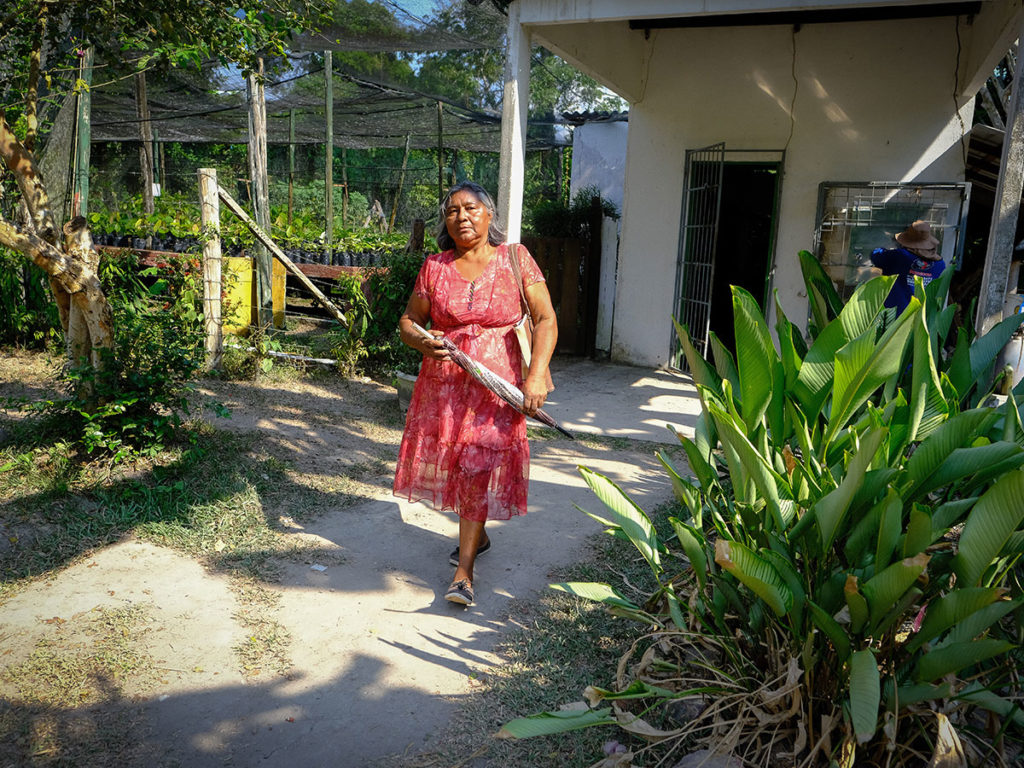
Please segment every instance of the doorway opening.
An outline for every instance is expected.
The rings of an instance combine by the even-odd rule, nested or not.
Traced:
[[[697,351],[706,356],[710,354],[710,333],[714,333],[724,346],[735,352],[734,328],[730,285],[736,285],[745,289],[767,310],[773,262],[782,164],[782,154],[778,152],[726,152],[723,145],[687,152],[687,176],[677,275],[677,319],[687,327]],[[673,364],[684,370],[687,365],[677,341],[673,339]]]
[[[766,316],[769,302],[769,276],[773,259],[777,201],[780,173],[779,163],[726,162],[724,166],[716,252],[717,268],[712,286],[710,328],[724,345],[735,353],[734,326],[730,285],[740,286],[749,292],[759,303]]]

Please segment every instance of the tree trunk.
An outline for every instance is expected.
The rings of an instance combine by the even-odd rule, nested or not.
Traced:
[[[67,342],[68,362],[73,365],[84,357],[97,369],[102,365],[102,350],[113,348],[111,311],[103,292],[97,273],[98,256],[93,248],[85,218],[77,217],[64,226],[64,244],[58,245],[53,218],[49,209],[49,199],[33,156],[20,142],[0,114],[0,155],[16,179],[30,217],[25,229],[0,217],[0,244],[25,255],[46,272],[58,306]]]

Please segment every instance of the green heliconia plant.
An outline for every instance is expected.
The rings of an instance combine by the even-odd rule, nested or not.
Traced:
[[[608,510],[594,517],[637,546],[657,577],[658,592],[640,606],[606,584],[555,584],[648,625],[653,640],[634,677],[658,691],[624,701],[604,694],[604,709],[586,708],[575,713],[588,724],[615,723],[651,740],[685,739],[765,764],[777,759],[805,766],[919,765],[997,765],[1003,759],[991,738],[974,738],[972,713],[983,709],[1001,731],[1024,728],[1014,654],[1019,642],[1022,597],[1016,569],[1024,547],[1024,382],[1002,399],[993,395],[1001,381],[992,361],[1024,319],[1016,315],[976,339],[964,328],[950,334],[955,307],[945,305],[952,270],[916,291],[907,308],[895,319],[883,307],[894,278],[878,277],[860,285],[844,305],[813,255],[799,254],[812,311],[806,338],[775,304],[774,338],[755,298],[734,286],[735,355],[711,335],[711,360],[698,354],[684,326],[676,329],[703,408],[692,435],[677,434],[690,470],[677,469],[667,451],[658,452],[683,512],[667,520],[672,533],[660,539],[650,518],[608,479],[586,469],[580,471]],[[666,700],[694,698],[698,689],[703,714],[673,729],[652,724]],[[580,726],[564,711],[556,720],[539,715],[507,723],[500,735],[522,737],[542,728]],[[942,762],[948,754],[963,755],[966,762]]]

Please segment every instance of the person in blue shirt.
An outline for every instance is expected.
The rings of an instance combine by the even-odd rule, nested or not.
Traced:
[[[914,292],[914,277],[920,277],[925,285],[943,273],[946,265],[938,251],[939,240],[932,235],[930,224],[922,220],[918,220],[905,230],[894,236],[898,247],[893,249],[879,248],[874,250],[870,256],[872,263],[886,275],[899,275],[885,302],[885,307],[894,309],[897,316],[906,308]]]

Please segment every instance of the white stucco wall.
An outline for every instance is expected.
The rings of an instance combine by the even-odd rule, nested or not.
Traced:
[[[646,43],[650,60],[642,98],[631,105],[628,155],[619,259],[612,359],[651,366],[669,362],[685,151],[724,141],[728,149],[786,150],[774,280],[783,309],[800,323],[807,312],[796,253],[812,245],[819,184],[823,181],[960,181],[964,177],[960,122],[952,115],[957,45],[953,18],[897,22],[870,22],[835,25],[807,25],[795,33],[791,27],[751,27],[653,31]],[[970,104],[961,109],[965,126],[970,126]]]
[[[628,126],[626,122],[585,123],[573,129],[572,166],[570,184],[570,193],[573,197],[580,189],[590,186],[596,186],[604,199],[612,202],[621,210],[623,195],[627,146]]]
[[[597,187],[603,199],[611,202],[621,211],[623,199],[628,132],[628,123],[624,122],[586,123],[574,129],[570,194],[574,196],[585,187]],[[602,229],[602,252],[595,345],[597,350],[606,353],[610,352],[613,325],[618,242],[618,225],[619,220],[605,219]]]

